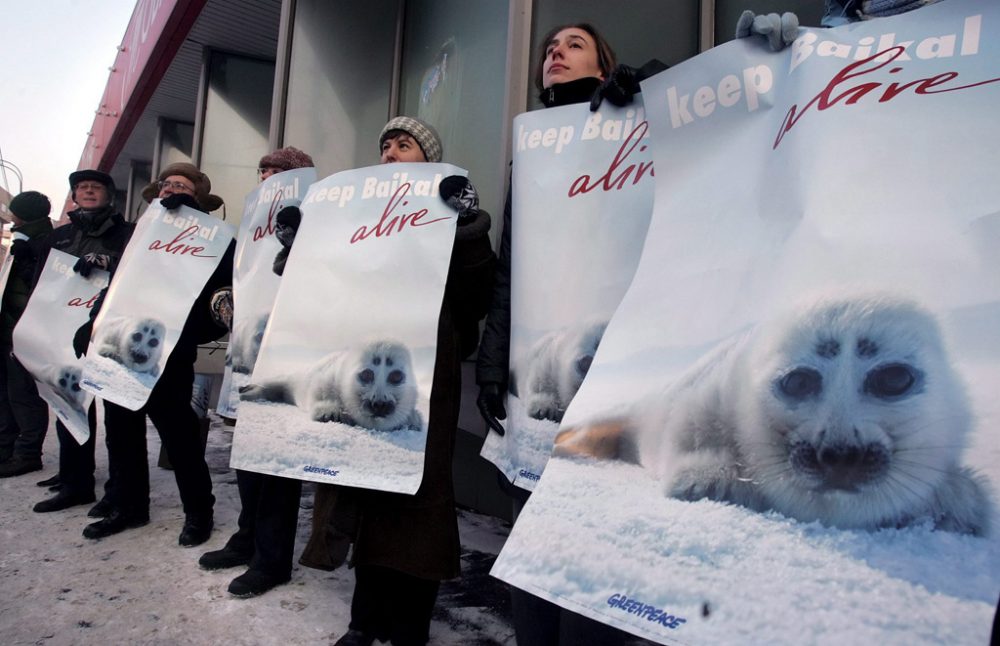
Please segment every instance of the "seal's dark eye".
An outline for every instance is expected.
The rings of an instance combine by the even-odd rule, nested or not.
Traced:
[[[390,384],[394,385],[398,385],[404,382],[405,378],[405,374],[400,370],[393,370],[388,374],[387,380]]]
[[[135,332],[132,336],[133,341],[139,342],[143,339],[142,333],[138,332]]]
[[[814,369],[801,367],[795,369],[788,373],[779,380],[778,385],[781,392],[786,396],[793,399],[805,399],[816,395],[820,393],[822,388],[822,377],[820,373]]]
[[[81,388],[79,384],[78,383],[74,383],[71,388],[74,392],[78,392],[81,391]]]
[[[157,347],[160,341],[156,338],[151,338],[147,343],[149,347]]]
[[[67,384],[67,382],[65,378],[60,378],[58,382],[60,386],[65,388]]]
[[[365,384],[370,384],[374,382],[375,377],[374,372],[370,369],[363,369],[358,375],[358,379],[360,383]]]
[[[577,360],[576,365],[577,372],[582,376],[585,376],[588,372],[592,364],[593,360],[593,356],[589,355],[585,355]]]
[[[891,398],[903,395],[912,389],[917,380],[916,376],[910,366],[903,364],[890,364],[876,368],[867,374],[864,384],[865,392],[880,398]]]

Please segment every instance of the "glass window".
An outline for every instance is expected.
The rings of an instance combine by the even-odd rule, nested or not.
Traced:
[[[480,194],[480,204],[498,220],[502,212],[506,178],[504,164],[507,142],[501,141],[505,90],[508,2],[496,0],[410,0],[406,4],[399,113],[417,117],[433,125],[442,137],[445,161],[467,169]]]
[[[367,0],[363,2],[344,0],[297,0],[295,8],[283,143],[297,147],[312,155],[320,178],[339,171],[378,163],[378,135],[388,118],[395,48],[399,0]]]
[[[268,136],[275,66],[272,62],[213,51],[209,60],[208,88],[205,104],[203,136],[200,158],[200,167],[211,179],[213,192],[224,199],[226,206],[226,220],[238,224],[242,214],[245,195],[254,187],[257,181],[256,169],[259,158],[268,152]]]
[[[192,162],[192,152],[194,129],[193,124],[176,121],[170,119],[162,118],[158,121],[159,135],[159,149],[157,153],[159,164],[158,168],[161,169],[172,163],[183,162]]]

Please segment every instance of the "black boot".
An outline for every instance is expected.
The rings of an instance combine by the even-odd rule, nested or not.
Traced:
[[[351,629],[341,637],[333,646],[371,646],[374,642],[376,638],[373,634],[367,633],[355,629]]]
[[[201,556],[198,562],[201,568],[207,570],[217,570],[246,565],[251,561],[253,554],[253,550],[241,550],[233,547],[228,543],[222,549],[213,551],[207,552]]]
[[[206,515],[187,514],[184,525],[178,539],[178,543],[182,546],[187,547],[191,547],[199,545],[207,541],[214,526],[212,513]]]
[[[16,455],[14,457],[0,465],[0,478],[12,477],[26,474],[32,472],[42,470],[43,466],[40,457],[29,458]]]
[[[93,518],[107,518],[114,510],[113,506],[105,496],[93,506],[88,512],[87,516]]]
[[[37,513],[45,513],[63,510],[73,506],[92,503],[95,501],[96,497],[92,491],[84,494],[76,494],[60,490],[56,495],[51,497],[36,504],[32,509]]]
[[[99,521],[90,524],[85,527],[82,534],[86,538],[96,540],[119,533],[127,529],[139,527],[148,524],[149,520],[148,512],[140,513],[125,513],[113,509],[108,516]]]
[[[238,598],[246,598],[259,595],[264,593],[279,585],[286,583],[290,580],[290,574],[279,576],[266,573],[258,570],[250,569],[245,573],[235,578],[228,587],[229,593]]]
[[[57,473],[51,477],[36,483],[38,487],[58,487],[61,483],[60,475],[57,471]]]

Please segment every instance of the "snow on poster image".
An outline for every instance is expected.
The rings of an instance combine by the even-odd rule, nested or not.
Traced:
[[[1000,421],[1000,278],[994,256],[1000,240],[1000,186],[996,181],[1000,133],[993,111],[1000,98],[1000,8],[993,3],[952,0],[906,14],[827,30],[804,30],[795,45],[775,55],[753,40],[729,42],[643,83],[657,175],[654,212],[635,278],[607,329],[586,380],[564,417],[546,473],[519,519],[492,572],[506,581],[577,612],[661,643],[987,643],[1000,587],[1000,442],[996,430]],[[757,83],[751,103],[741,78]]]
[[[284,271],[250,383],[242,389],[231,461],[232,467],[287,477],[414,494],[422,478],[430,395],[436,352],[438,321],[456,227],[456,213],[439,197],[438,186],[442,178],[467,172],[449,165],[396,163],[341,172],[312,184],[301,205],[302,221]]]
[[[213,216],[185,206],[171,211],[164,208],[156,199],[138,222],[109,287],[104,303],[96,319],[81,382],[84,389],[130,410],[137,410],[145,404],[179,338],[194,302],[221,261],[235,233],[234,227]]]
[[[511,302],[510,374],[505,436],[489,433],[481,453],[518,486],[531,491],[545,468],[560,421],[588,370],[606,326],[633,277],[651,215],[653,194],[653,167],[643,102],[639,96],[630,106],[619,108],[607,103],[597,112],[591,112],[585,103],[520,114],[514,121],[514,159],[512,179]]]
[[[30,299],[14,331],[13,338],[15,355],[36,381],[39,394],[49,405],[59,419],[81,445],[89,439],[90,431],[87,414],[93,395],[83,390],[81,384],[83,361],[75,356],[72,341],[78,328],[87,323],[92,308],[100,292],[108,283],[108,272],[94,269],[86,279],[72,269],[77,260],[75,256],[53,249],[49,254]]]
[[[270,176],[246,197],[235,253],[233,283],[234,314],[218,408],[219,415],[235,418],[239,402],[239,389],[249,382],[281,278],[272,269],[275,256],[282,247],[275,235],[275,217],[283,208],[299,205],[308,188],[316,179],[315,168],[309,167],[283,172]]]

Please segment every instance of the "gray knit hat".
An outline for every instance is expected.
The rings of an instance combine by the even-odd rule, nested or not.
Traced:
[[[379,137],[379,148],[380,154],[383,143],[391,131],[404,131],[416,140],[428,162],[436,163],[442,160],[442,145],[439,135],[433,127],[420,119],[406,116],[397,116],[392,119],[384,126]]]
[[[40,220],[48,217],[51,210],[51,205],[49,199],[42,193],[35,191],[27,191],[19,194],[12,199],[9,204],[9,208],[10,212],[21,220],[26,221]]]

